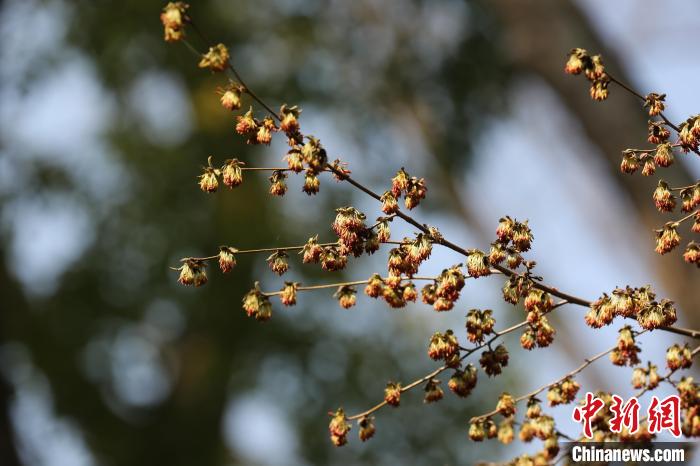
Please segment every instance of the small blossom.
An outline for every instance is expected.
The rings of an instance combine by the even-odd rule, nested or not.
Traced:
[[[633,388],[638,389],[644,388],[646,385],[646,373],[647,373],[646,369],[638,367],[633,370],[632,377],[632,384]]]
[[[655,174],[656,168],[655,162],[651,159],[647,159],[644,163],[642,170],[642,175],[645,176],[651,176]]]
[[[459,345],[457,339],[452,331],[453,330],[448,330],[444,333],[436,332],[431,338],[428,349],[428,356],[434,360],[446,360],[459,353]]]
[[[658,367],[650,363],[649,362],[647,371],[648,379],[647,386],[649,389],[653,389],[657,387],[661,381],[661,377],[658,373]]]
[[[288,257],[287,253],[283,250],[278,250],[267,258],[268,264],[271,270],[279,275],[283,274],[288,270],[289,266],[288,261]]]
[[[468,396],[476,385],[477,381],[477,369],[472,364],[468,364],[464,370],[456,370],[448,382],[448,386],[451,391],[460,397],[464,397]]]
[[[505,445],[510,444],[514,438],[513,419],[505,419],[499,424],[498,429],[497,437],[499,441]]]
[[[469,251],[469,255],[467,259],[467,271],[471,277],[476,278],[490,275],[491,273],[490,267],[487,256],[481,251],[473,249]]]
[[[207,53],[203,55],[198,65],[201,68],[208,68],[212,71],[219,72],[224,71],[228,65],[229,61],[229,53],[227,48],[222,44],[220,43],[215,46],[210,47]]]
[[[482,311],[478,309],[473,309],[468,312],[466,321],[467,337],[473,343],[479,343],[483,342],[485,336],[492,333],[495,320],[493,319],[491,310],[486,310]]]
[[[280,129],[284,132],[288,134],[292,134],[297,132],[299,128],[298,118],[302,110],[297,106],[289,107],[285,104],[283,104],[280,109],[281,121],[280,125]]]
[[[303,160],[302,155],[300,151],[297,147],[293,147],[295,148],[290,149],[284,158],[288,161],[287,162],[289,169],[295,173],[300,173],[303,169]]]
[[[526,412],[525,416],[529,419],[535,419],[539,417],[542,413],[540,402],[538,399],[533,397],[528,400]]]
[[[533,236],[526,219],[525,223],[516,222],[513,228],[512,238],[513,245],[517,252],[525,252],[530,249]]]
[[[413,283],[409,283],[403,287],[402,293],[403,299],[407,302],[416,302],[417,296],[417,294],[415,286]]]
[[[392,183],[391,192],[397,200],[401,195],[401,193],[407,191],[410,181],[410,177],[403,167],[395,175],[392,179]]]
[[[254,318],[259,321],[268,321],[271,317],[272,311],[272,307],[268,296],[262,293],[260,290],[258,281],[256,282],[254,288],[249,291],[243,298],[243,308],[248,316]]]
[[[681,347],[677,343],[668,348],[666,355],[666,360],[667,366],[671,371],[675,371],[679,369],[685,369],[691,367],[692,363],[692,352],[687,344]]]
[[[347,444],[347,435],[351,429],[350,423],[349,424],[342,408],[339,408],[336,412],[331,414],[332,418],[329,425],[330,438],[333,444],[338,447]]]
[[[590,58],[586,50],[579,48],[575,48],[570,51],[565,67],[565,72],[568,74],[578,75],[584,70],[584,66],[588,66],[590,62]]]
[[[389,382],[386,387],[384,391],[385,396],[384,397],[386,403],[394,407],[400,406],[401,390],[401,384],[396,382]]]
[[[285,180],[288,177],[285,173],[279,170],[275,170],[269,178],[271,184],[270,186],[269,193],[274,196],[284,196],[287,190],[287,186]]]
[[[578,383],[570,377],[567,378],[549,388],[547,395],[547,399],[552,407],[561,404],[568,404],[574,401],[580,387]]]
[[[221,246],[219,253],[219,267],[223,273],[227,273],[231,271],[235,267],[236,263],[236,259],[234,255],[237,251],[237,249],[230,247],[225,246]]]
[[[191,20],[186,14],[186,11],[189,7],[189,5],[183,2],[177,2],[169,2],[163,9],[163,11],[160,16],[161,21],[164,27],[164,37],[165,41],[169,42],[180,41],[184,36],[184,25]]]
[[[277,131],[277,128],[273,119],[268,116],[263,119],[262,124],[258,128],[256,135],[256,142],[259,144],[269,145],[271,141],[272,133]]]
[[[422,302],[429,305],[433,305],[438,298],[436,292],[437,288],[435,284],[426,284],[421,290],[421,294]]]
[[[230,188],[238,187],[243,181],[242,171],[241,167],[245,164],[235,159],[228,159],[225,163],[221,170],[223,183]]]
[[[384,283],[380,275],[375,273],[370,278],[365,288],[365,294],[370,297],[375,298],[379,297],[382,293],[384,285]]]
[[[337,247],[331,246],[323,248],[320,258],[322,269],[328,271],[338,271],[343,269],[347,264],[347,256],[340,253]]]
[[[314,174],[320,173],[324,169],[328,159],[326,151],[322,146],[319,139],[312,136],[307,136],[307,141],[302,148],[302,156],[312,172]]]
[[[653,301],[644,306],[637,315],[637,321],[644,329],[651,330],[660,327],[672,325],[677,320],[677,314],[672,301],[665,299],[658,303]]]
[[[382,243],[388,242],[391,236],[391,232],[389,224],[389,219],[382,217],[378,218],[377,233],[378,240]]]
[[[644,107],[649,109],[649,116],[656,116],[660,114],[665,108],[664,102],[665,100],[666,94],[649,93],[645,98]]]
[[[214,169],[210,167],[206,167],[204,172],[199,178],[199,186],[202,191],[209,193],[215,192],[218,188],[219,183]]]
[[[656,246],[655,251],[660,254],[666,254],[675,248],[680,242],[681,238],[677,231],[677,224],[670,222],[663,226],[662,230],[657,231]]]
[[[653,194],[653,199],[657,208],[661,212],[672,212],[676,205],[676,201],[675,198],[671,192],[667,183],[662,180],[660,180]]]
[[[667,141],[670,135],[670,131],[664,126],[665,124],[664,122],[656,121],[648,121],[648,141],[652,144],[661,144]]]
[[[624,151],[620,167],[621,172],[629,174],[636,172],[639,167],[639,160],[636,154],[633,151],[627,150]]]
[[[206,263],[200,260],[193,259],[187,258],[189,259],[183,259],[183,265],[179,268],[180,274],[178,280],[178,282],[186,286],[192,285],[198,287],[207,283],[208,279],[206,273]]]
[[[655,164],[661,167],[668,167],[672,165],[674,161],[673,151],[670,143],[664,143],[658,145],[654,155],[654,160]]]
[[[434,379],[430,379],[427,383],[425,389],[424,403],[431,403],[436,402],[440,400],[444,397],[444,393],[440,386],[440,380]]]
[[[508,365],[509,356],[506,348],[502,345],[498,345],[495,350],[487,350],[483,352],[479,361],[485,372],[490,376],[498,375],[502,372],[502,368]]]
[[[221,105],[226,109],[230,111],[236,110],[240,108],[242,104],[241,101],[241,95],[242,91],[240,86],[230,81],[229,85],[224,88],[219,90],[220,98]]]
[[[602,59],[601,55],[595,55],[591,57],[590,61],[585,68],[585,74],[587,79],[591,81],[599,80],[607,77],[605,75],[605,70]]]
[[[358,421],[359,431],[359,436],[360,440],[364,442],[374,436],[376,429],[374,423],[374,418],[369,416],[364,416]]]
[[[605,77],[597,79],[591,83],[590,91],[590,95],[593,100],[600,101],[606,100],[609,94],[608,88],[609,82],[609,78]]]
[[[305,177],[304,184],[302,189],[306,194],[310,195],[314,195],[318,193],[320,188],[320,182],[318,178],[313,171],[307,170]]]
[[[687,246],[683,254],[684,261],[690,264],[694,264],[698,267],[700,267],[700,246],[694,242],[690,242]]]
[[[299,254],[303,256],[302,263],[318,263],[320,259],[323,249],[318,243],[318,236],[315,236],[308,239]]]
[[[338,301],[341,307],[345,309],[348,309],[356,304],[356,294],[357,292],[355,288],[351,286],[344,285],[340,286],[334,296]]]
[[[496,409],[501,415],[505,417],[509,417],[516,413],[516,404],[514,398],[509,393],[505,392],[501,394],[501,395],[497,404]]]
[[[243,115],[236,116],[237,122],[235,129],[238,134],[243,135],[250,135],[256,133],[259,125],[258,121],[255,118],[254,119],[252,105],[247,112]]]
[[[292,306],[296,304],[297,300],[297,292],[299,283],[293,282],[285,282],[285,285],[281,291],[280,295],[280,299],[283,305],[288,306]]]
[[[600,328],[611,323],[615,316],[615,307],[610,298],[605,292],[602,297],[591,303],[590,310],[585,316],[585,322],[590,326],[594,328]]]
[[[472,423],[471,422],[469,429],[468,434],[471,440],[479,442],[484,440],[486,437],[486,430],[483,421],[477,421]]]

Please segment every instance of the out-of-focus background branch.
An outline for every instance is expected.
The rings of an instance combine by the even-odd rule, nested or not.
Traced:
[[[259,257],[245,256],[228,277],[212,271],[207,287],[195,290],[180,288],[168,268],[184,256],[212,254],[221,243],[241,248],[300,243],[316,233],[327,240],[335,207],[353,204],[373,218],[380,214],[375,203],[324,177],[320,195],[310,198],[300,192],[300,180],[290,179],[290,192],[284,199],[270,199],[264,176],[247,175],[243,187],[207,196],[198,190],[195,176],[210,154],[219,162],[234,155],[253,165],[279,164],[285,150],[282,143],[266,148],[245,146],[233,131],[233,118],[219,106],[215,90],[223,80],[198,69],[185,47],[162,43],[158,1],[86,2],[8,0],[0,8],[0,132],[0,282],[0,464],[92,465],[97,464],[198,464],[469,463],[477,459],[507,459],[525,448],[466,443],[466,419],[495,403],[494,392],[522,393],[567,372],[586,356],[609,346],[619,325],[596,333],[583,327],[581,308],[561,308],[553,319],[559,334],[552,348],[523,354],[515,337],[507,339],[513,362],[498,380],[484,378],[466,401],[450,396],[436,406],[423,406],[420,393],[405,396],[401,408],[378,413],[376,438],[362,445],[352,432],[350,446],[334,450],[327,438],[327,413],[340,405],[354,413],[378,401],[387,380],[410,381],[433,368],[424,351],[431,333],[453,327],[463,343],[464,316],[471,307],[492,308],[502,328],[522,319],[522,311],[501,302],[498,277],[470,282],[456,311],[438,314],[419,304],[397,312],[363,296],[351,311],[341,311],[328,293],[303,295],[297,308],[275,308],[273,320],[265,326],[244,317],[240,297],[259,278],[269,290],[282,285]],[[303,131],[319,136],[331,154],[349,162],[355,176],[382,192],[399,166],[428,181],[429,197],[415,215],[464,246],[487,248],[500,215],[529,218],[536,240],[531,256],[551,284],[591,299],[619,285],[653,284],[659,293],[677,301],[682,324],[698,327],[696,273],[676,255],[655,256],[651,229],[667,221],[650,202],[654,180],[619,175],[620,150],[645,144],[647,122],[638,102],[615,87],[604,104],[590,101],[586,82],[562,74],[566,52],[575,45],[603,53],[608,67],[642,92],[668,92],[669,115],[677,122],[700,108],[692,83],[698,66],[682,57],[677,44],[697,42],[697,29],[675,13],[693,7],[684,2],[645,6],[640,14],[634,2],[620,2],[613,11],[603,0],[590,2],[365,0],[359,1],[276,0],[229,2],[213,1],[193,3],[191,11],[208,36],[225,42],[250,85],[271,103],[301,104]],[[586,388],[622,390],[628,369],[610,369],[603,360],[580,380]],[[682,184],[699,177],[698,161],[689,156],[661,174],[671,182]],[[343,277],[358,280],[386,267],[383,256],[352,261]],[[661,361],[663,348],[675,337],[652,334],[643,340],[643,357]],[[294,262],[289,278],[307,283],[337,280]],[[438,249],[422,271],[429,275],[463,258]],[[395,238],[413,231],[394,221]],[[567,429],[568,407],[554,413]],[[535,375],[526,367],[544,368]]]

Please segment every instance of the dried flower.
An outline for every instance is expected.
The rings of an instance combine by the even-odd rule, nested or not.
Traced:
[[[224,71],[227,67],[229,63],[229,56],[228,49],[222,44],[220,43],[215,46],[210,47],[208,52],[203,55],[198,65],[201,68],[209,68],[211,71],[218,72]]]

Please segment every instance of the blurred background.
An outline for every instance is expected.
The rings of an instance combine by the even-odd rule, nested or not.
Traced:
[[[502,377],[481,381],[470,398],[460,400],[448,393],[438,405],[423,405],[421,389],[405,395],[401,407],[378,412],[376,438],[362,445],[353,428],[348,446],[336,450],[327,439],[328,411],[341,406],[354,414],[380,401],[387,380],[413,381],[435,367],[425,353],[431,333],[453,327],[464,345],[464,316],[470,307],[493,308],[499,329],[521,320],[524,313],[500,300],[501,278],[469,282],[455,311],[439,314],[420,304],[396,311],[360,295],[355,309],[341,310],[328,293],[301,294],[299,306],[282,310],[276,300],[273,320],[263,325],[245,317],[239,300],[257,279],[267,291],[279,289],[283,280],[269,272],[262,256],[240,256],[238,267],[226,277],[211,269],[209,285],[195,290],[179,286],[170,267],[182,257],[215,254],[220,243],[245,248],[300,244],[313,234],[330,240],[333,208],[353,204],[373,219],[380,214],[377,203],[325,177],[319,195],[309,198],[300,192],[301,180],[292,176],[287,197],[268,197],[266,176],[248,175],[242,187],[208,196],[198,189],[196,177],[209,154],[219,162],[234,155],[255,167],[280,163],[285,147],[247,147],[233,131],[234,119],[220,107],[215,90],[224,77],[196,69],[196,60],[182,44],[163,43],[159,1],[4,0],[0,7],[0,465],[150,465],[463,464],[481,460],[503,460],[540,446],[468,442],[467,419],[494,406],[498,392],[524,393],[575,368],[583,358],[611,346],[621,322],[596,333],[583,325],[583,308],[564,307],[552,319],[559,333],[552,347],[524,354],[514,334],[504,339],[513,356]],[[338,0],[197,1],[189,11],[208,36],[225,43],[248,84],[275,107],[284,102],[303,106],[302,130],[320,137],[332,157],[348,161],[356,178],[383,192],[397,167],[427,179],[430,194],[414,215],[465,247],[487,248],[501,215],[529,218],[536,240],[530,256],[549,283],[590,300],[617,286],[653,284],[659,294],[677,301],[681,325],[699,328],[698,272],[682,262],[679,251],[662,257],[653,253],[652,229],[666,222],[650,201],[656,180],[618,174],[620,150],[645,145],[647,119],[638,102],[614,86],[606,103],[591,102],[586,82],[563,74],[565,55],[574,46],[602,53],[610,71],[642,92],[668,92],[668,117],[677,122],[700,110],[696,83],[700,65],[688,48],[700,41],[700,4],[689,2],[580,1]],[[353,261],[335,278],[296,261],[284,279],[313,283],[363,279],[385,267],[385,254]],[[630,371],[601,360],[580,378],[585,390],[606,389],[628,396]],[[657,332],[641,338],[642,357],[663,365],[663,348],[683,338]],[[699,159],[687,156],[660,175],[675,185],[700,177]],[[437,249],[420,273],[433,274],[462,259]],[[561,429],[575,435],[580,429],[568,421],[571,407],[554,409]],[[394,221],[394,238],[413,231]]]

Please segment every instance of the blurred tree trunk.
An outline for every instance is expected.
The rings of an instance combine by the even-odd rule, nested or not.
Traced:
[[[491,4],[503,22],[505,46],[515,65],[525,72],[534,73],[547,82],[582,125],[589,139],[601,149],[588,155],[602,157],[634,205],[643,238],[648,240],[639,246],[648,250],[641,256],[653,261],[651,268],[657,271],[659,281],[678,304],[689,324],[697,326],[700,322],[700,316],[690,313],[698,304],[696,285],[697,277],[678,256],[661,258],[647,252],[653,250],[652,229],[658,228],[667,220],[654,209],[651,197],[656,181],[637,176],[623,175],[619,169],[621,150],[630,147],[643,147],[646,140],[646,115],[637,99],[616,86],[611,86],[611,97],[602,104],[591,100],[585,82],[564,75],[563,68],[567,52],[574,47],[583,47],[594,53],[601,53],[609,70],[622,81],[634,85],[634,80],[627,76],[614,53],[605,45],[592,27],[589,20],[571,1],[549,0],[497,0]],[[673,185],[687,185],[694,181],[681,164],[677,163],[663,171],[662,176]],[[611,227],[607,225],[600,225],[601,229]],[[649,90],[641,90],[642,95]]]

